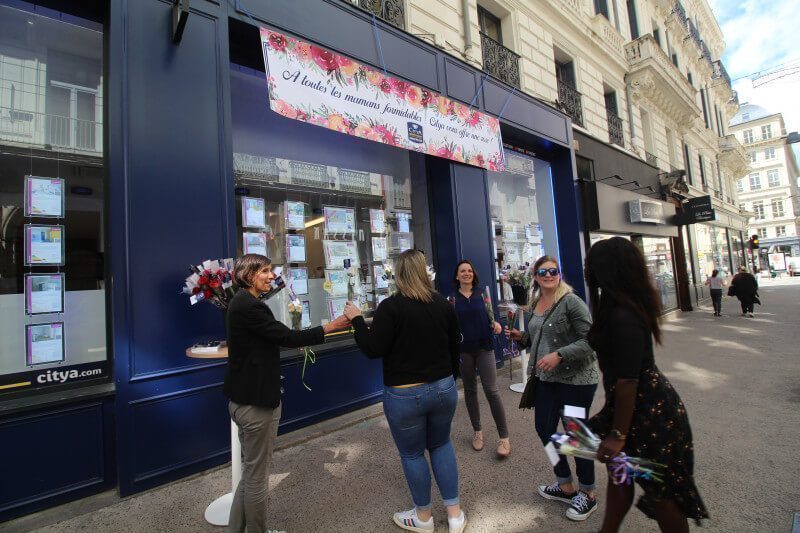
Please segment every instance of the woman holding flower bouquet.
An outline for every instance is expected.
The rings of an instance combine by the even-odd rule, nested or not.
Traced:
[[[458,318],[463,337],[460,349],[461,373],[463,381],[465,402],[474,433],[472,443],[473,448],[478,452],[484,448],[477,388],[477,374],[480,375],[482,387],[490,408],[499,436],[498,446],[496,452],[500,458],[509,457],[511,450],[505,412],[497,384],[496,365],[491,335],[502,333],[502,327],[489,312],[491,304],[486,302],[490,295],[484,293],[479,287],[479,278],[470,260],[463,260],[456,266],[454,280],[458,289],[452,299]]]
[[[585,303],[562,278],[559,264],[553,256],[543,256],[534,263],[533,270],[534,277],[531,301],[532,311],[527,333],[523,335],[516,329],[508,330],[507,335],[525,347],[532,347],[528,372],[533,380],[537,380],[534,413],[536,432],[543,444],[547,444],[556,430],[565,405],[583,407],[588,415],[599,379],[595,355],[585,338],[592,323],[589,311]],[[575,464],[579,488],[576,492],[567,458],[562,455],[553,470],[557,480],[549,485],[539,485],[538,492],[544,498],[569,504],[565,517],[577,521],[586,520],[597,508],[594,465],[593,461],[576,457]]]
[[[606,395],[605,405],[600,412],[588,421],[589,427],[603,438],[597,453],[599,460],[607,463],[621,452],[664,465],[663,481],[635,478],[645,493],[637,505],[649,518],[657,520],[661,531],[688,532],[687,516],[698,521],[709,516],[693,480],[693,452],[692,435],[686,410],[679,396],[654,363],[653,339],[660,344],[660,298],[654,287],[642,252],[627,239],[615,237],[595,243],[586,257],[585,276],[589,287],[594,322],[588,337],[591,345],[597,351]],[[616,484],[608,482],[607,503],[602,532],[617,532],[633,501],[634,486],[626,483]]]
[[[229,399],[229,414],[239,429],[239,438],[243,455],[242,478],[235,491],[229,521],[231,531],[252,533],[268,531],[266,520],[267,486],[273,449],[281,413],[280,347],[298,347],[323,343],[325,334],[348,326],[348,320],[342,315],[326,325],[303,331],[294,331],[275,319],[271,311],[259,298],[262,293],[269,292],[274,276],[270,259],[260,254],[247,254],[236,260],[233,274],[238,290],[231,300],[226,315],[226,328],[229,358],[224,384],[224,393]]]
[[[459,373],[459,354],[460,332],[455,311],[446,299],[432,289],[423,254],[415,249],[401,252],[396,261],[396,293],[381,302],[375,312],[371,328],[366,324],[359,308],[348,301],[344,315],[352,321],[358,346],[370,358],[383,358],[383,404],[385,415],[400,456],[403,469],[414,505],[413,509],[394,513],[393,520],[400,528],[421,532],[434,531],[431,494],[431,468],[447,510],[449,533],[462,533],[466,524],[466,518],[460,507],[457,463],[450,432],[458,398],[455,380]],[[425,456],[426,449],[430,458],[430,466]]]

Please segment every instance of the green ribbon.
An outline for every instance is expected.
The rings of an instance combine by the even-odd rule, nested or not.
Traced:
[[[304,361],[302,370],[301,375],[301,379],[303,386],[309,391],[313,390],[306,384],[305,380],[305,376],[306,368],[309,362],[313,364],[316,363],[316,355],[314,351],[308,347],[304,347],[302,348],[304,355]]]

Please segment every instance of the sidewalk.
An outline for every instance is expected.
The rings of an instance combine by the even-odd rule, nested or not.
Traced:
[[[800,448],[796,443],[800,426],[800,327],[800,278],[760,279],[763,306],[756,306],[756,318],[741,318],[737,300],[724,297],[722,318],[715,318],[707,305],[665,323],[665,343],[656,353],[657,364],[667,374],[687,405],[695,437],[696,481],[712,516],[705,531],[791,531],[793,512],[800,510],[796,477]],[[411,506],[395,447],[379,406],[280,437],[283,448],[275,453],[273,474],[270,478],[272,527],[292,532],[347,532],[402,531],[391,523],[391,513]],[[462,399],[454,422],[453,435],[461,476],[462,502],[469,521],[467,532],[597,531],[602,521],[606,474],[597,468],[601,508],[584,523],[574,524],[564,517],[565,505],[540,499],[534,487],[553,480],[552,471],[533,430],[533,412],[517,410],[519,395],[509,390],[508,368],[500,369],[498,379],[511,428],[512,456],[502,463],[493,457],[496,437],[486,401],[481,395],[486,448],[476,453],[470,447],[471,430]],[[35,530],[45,532],[110,531],[159,532],[221,532],[203,521],[203,511],[210,501],[229,490],[230,468],[222,468],[120,501],[111,493],[82,502],[84,510],[105,502],[108,506]],[[80,507],[73,504],[0,525],[1,530],[20,531],[61,520]],[[633,508],[622,531],[654,531],[657,525]],[[439,494],[434,490],[434,515],[439,533],[448,530]],[[602,393],[599,389],[593,411],[601,407]],[[351,425],[334,431],[342,423]]]

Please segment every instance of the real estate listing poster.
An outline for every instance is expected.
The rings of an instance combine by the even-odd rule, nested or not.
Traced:
[[[64,218],[64,179],[37,177],[29,175],[25,177],[25,207],[24,212],[26,217],[39,217]]]
[[[341,268],[345,267],[344,261],[349,259],[352,266],[359,265],[357,247],[355,241],[344,241],[324,240],[323,243],[327,268]]]
[[[354,233],[355,229],[355,213],[353,208],[347,208],[328,206],[324,206],[325,230],[326,233]]]
[[[47,265],[60,266],[64,264],[64,227],[59,225],[57,226],[44,226],[27,224],[24,226],[25,242],[26,246],[25,265],[29,266],[38,265]]]
[[[383,234],[385,231],[385,212],[381,209],[369,209],[370,218],[370,222],[371,232],[374,233]]]
[[[347,302],[347,298],[339,298],[335,299],[332,299],[328,301],[330,320],[333,320],[339,316],[343,315],[345,306]]]
[[[242,197],[242,227],[266,228],[265,207],[265,202],[263,198]]]
[[[286,234],[286,243],[287,253],[286,251],[287,262],[306,262],[306,250],[305,235]]]
[[[285,207],[286,229],[305,229],[305,204],[301,202],[285,201]]]
[[[291,267],[289,270],[290,287],[295,294],[300,295],[308,293],[308,272],[306,267]]]
[[[64,273],[56,274],[37,275],[29,274],[25,274],[25,308],[26,314],[31,315],[55,313],[64,313]]]
[[[26,325],[26,361],[28,365],[36,365],[65,361],[64,326],[64,322],[53,322],[44,324]]]
[[[328,281],[330,285],[330,289],[329,294],[332,296],[346,296],[348,293],[349,276],[345,270],[338,270],[336,269],[330,270],[325,269],[325,275],[326,281]]]
[[[243,235],[243,254],[258,254],[266,256],[267,255],[266,248],[266,235],[263,233],[257,233],[245,232]]]
[[[373,261],[382,261],[386,260],[387,256],[387,241],[386,237],[372,237],[372,245]]]

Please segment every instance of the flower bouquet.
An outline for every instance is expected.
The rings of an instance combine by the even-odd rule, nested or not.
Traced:
[[[516,268],[507,267],[501,271],[501,279],[510,285],[512,291],[514,304],[523,305],[527,305],[528,296],[532,283],[532,274],[528,265],[520,265]]]
[[[555,445],[559,454],[564,455],[570,455],[587,459],[597,460],[597,451],[601,441],[580,419],[568,416],[563,416],[563,423],[567,434],[556,433],[551,436],[551,440]],[[663,469],[666,465],[620,453],[609,461],[609,473],[611,481],[615,484],[631,483],[633,479],[638,478],[663,482]]]
[[[302,303],[290,289],[290,300],[287,305],[293,329],[298,331],[302,329],[302,316],[303,308]]]
[[[233,258],[225,258],[227,259],[209,260],[204,261],[201,265],[189,267],[191,275],[186,278],[182,293],[189,295],[190,303],[194,305],[202,301],[207,301],[221,309],[227,309],[228,305],[236,290],[232,283]]]

